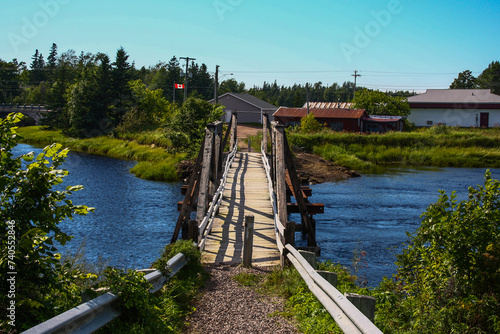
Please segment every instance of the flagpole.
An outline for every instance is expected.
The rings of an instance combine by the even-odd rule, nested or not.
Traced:
[[[175,81],[173,84],[173,104],[175,104],[176,87]]]

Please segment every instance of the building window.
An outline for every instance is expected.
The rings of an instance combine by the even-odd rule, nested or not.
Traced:
[[[343,122],[330,122],[329,125],[332,130],[337,131],[342,131],[344,127],[343,126]]]
[[[432,120],[428,120],[427,123],[427,125],[433,125],[433,121]]]

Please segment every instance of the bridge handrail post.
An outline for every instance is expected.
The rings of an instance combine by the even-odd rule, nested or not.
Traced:
[[[233,112],[231,118],[231,131],[230,146],[230,150],[232,150],[237,141],[237,112]]]
[[[213,133],[213,144],[211,162],[212,166],[211,167],[210,177],[211,183],[210,181],[209,200],[211,201],[218,187],[220,179],[219,176],[219,172],[222,168],[222,156],[221,152],[222,136],[222,121],[218,121],[207,125],[207,126]]]
[[[264,114],[263,123],[263,129],[262,146],[263,154],[266,154],[267,152],[267,140],[268,126],[269,118],[268,114]]]
[[[282,237],[282,243],[285,245],[289,243],[286,239],[287,234],[286,231],[288,219],[287,207],[286,192],[285,169],[284,129],[284,125],[280,124],[277,122],[272,122],[274,136],[275,166],[275,189],[277,204],[278,217],[280,222],[285,229],[285,233]],[[282,266],[284,266],[286,257],[286,251],[282,254],[281,261]]]
[[[205,143],[203,151],[203,159],[201,172],[200,179],[200,183],[198,199],[197,208],[196,219],[200,224],[203,219],[206,213],[209,201],[208,202],[209,188],[209,181],[210,175],[213,145],[214,143],[214,133],[209,125],[206,129],[205,139]]]

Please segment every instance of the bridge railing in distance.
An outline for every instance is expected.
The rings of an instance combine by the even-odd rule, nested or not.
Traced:
[[[76,333],[92,333],[101,328],[120,316],[120,312],[115,306],[119,298],[118,295],[109,292],[82,304],[23,332],[25,334],[43,334]],[[179,253],[167,262],[167,268],[169,273],[169,277],[164,277],[160,271],[156,270],[146,275],[145,278],[152,286],[149,292],[154,293],[160,290],[163,286],[166,280],[176,274],[188,261],[183,253]]]

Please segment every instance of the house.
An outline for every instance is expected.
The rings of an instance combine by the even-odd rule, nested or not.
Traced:
[[[451,126],[470,127],[486,127],[500,126],[500,96],[492,93],[490,89],[428,89],[425,93],[408,98],[408,100],[411,110],[408,120],[420,127],[428,127],[439,124]]]
[[[277,107],[273,105],[247,93],[228,93],[221,95],[218,99],[218,103],[224,106],[224,121],[229,122],[232,112],[237,112],[238,116],[238,123],[262,123],[264,114],[269,115],[269,119],[273,121],[272,116],[277,109]]]

